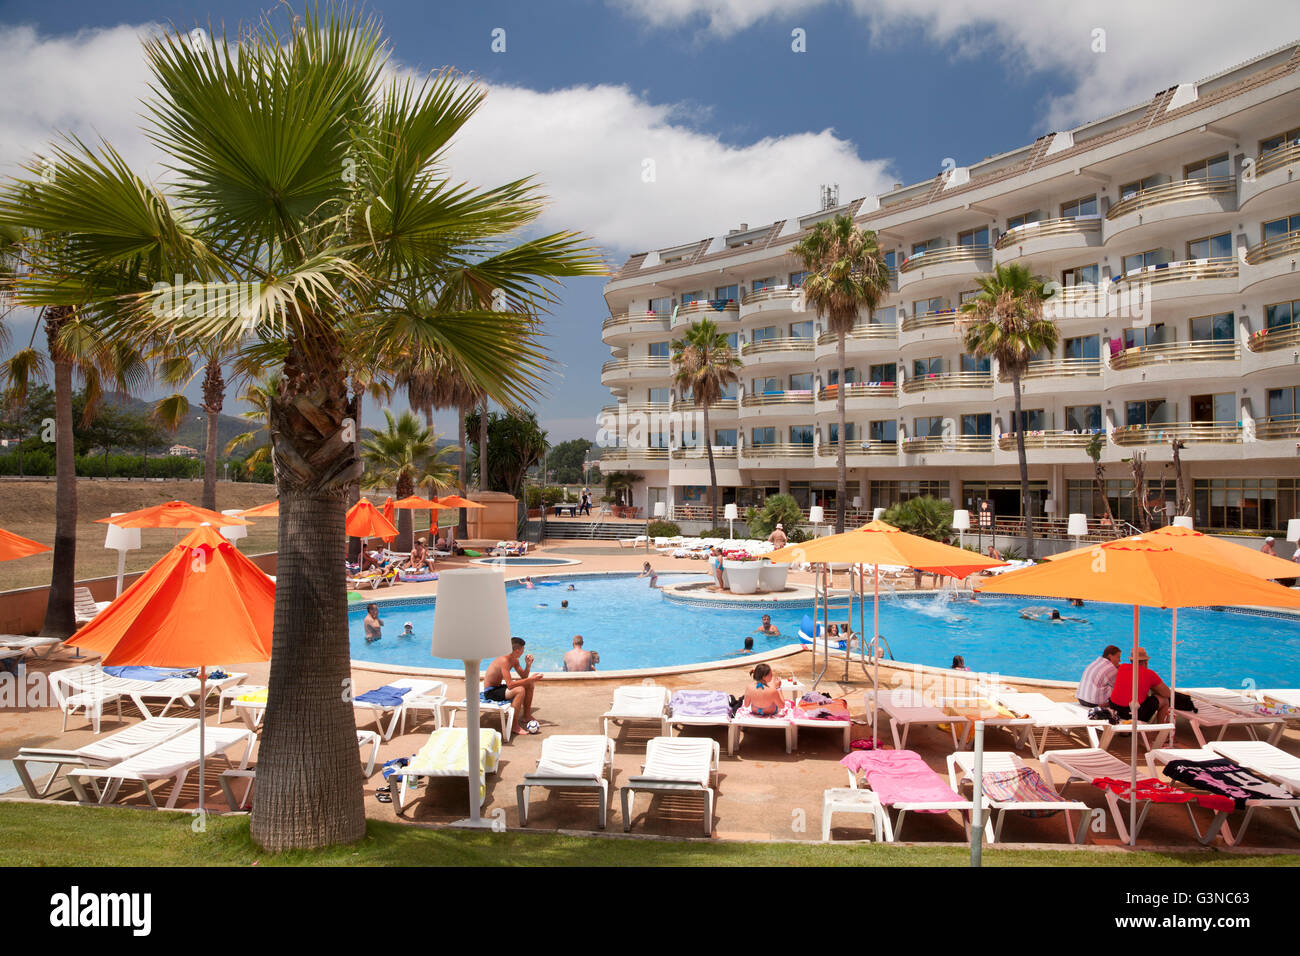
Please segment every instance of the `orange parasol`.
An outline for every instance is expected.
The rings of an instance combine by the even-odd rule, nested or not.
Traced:
[[[1130,659],[1135,659],[1139,644],[1139,606],[1166,608],[1235,605],[1256,605],[1300,608],[1300,594],[1230,567],[1180,552],[1166,542],[1142,535],[1097,546],[1050,563],[1011,572],[981,586],[980,592],[1081,599],[1133,605],[1133,646]],[[1137,791],[1137,752],[1138,668],[1134,665],[1131,705],[1131,790]],[[1136,843],[1136,801],[1130,801],[1130,844]]]
[[[21,558],[53,550],[50,547],[10,532],[0,529],[0,561]]]
[[[385,500],[382,506],[381,512],[385,520],[396,527],[395,505],[392,496],[386,496]],[[386,543],[392,539],[384,538]]]
[[[195,528],[208,523],[214,527],[225,527],[253,524],[243,518],[213,511],[181,501],[171,501],[157,506],[95,520],[99,523],[110,523],[123,528]]]
[[[396,536],[397,530],[368,499],[363,498],[346,513],[346,533],[350,536],[361,538],[378,537],[386,540]]]
[[[199,667],[199,708],[200,753],[204,753],[207,666],[219,662],[228,664],[269,660],[271,655],[275,597],[275,583],[212,527],[198,527],[174,547],[106,609],[66,642],[71,645],[102,653],[106,666],[143,664],[164,667]],[[205,788],[202,761],[200,765],[200,809]]]
[[[239,516],[244,518],[261,517],[278,517],[279,513],[279,504],[278,499],[269,503],[239,512]]]
[[[485,508],[486,505],[453,494],[453,495],[438,498],[434,500],[440,508]]]
[[[1218,563],[1256,577],[1268,579],[1300,577],[1296,563],[1187,528],[1171,525],[1136,537],[1145,537],[1164,544],[1178,552]],[[1046,560],[1055,561],[1074,554],[1090,554],[1099,546],[1095,544],[1051,556]],[[1103,542],[1100,547],[1109,548],[1118,542]]]

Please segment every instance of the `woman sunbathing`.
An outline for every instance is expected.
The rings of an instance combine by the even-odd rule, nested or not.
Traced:
[[[781,711],[784,701],[769,664],[761,663],[755,667],[751,674],[754,684],[745,691],[744,705],[749,707],[754,716],[765,717],[775,716]]]

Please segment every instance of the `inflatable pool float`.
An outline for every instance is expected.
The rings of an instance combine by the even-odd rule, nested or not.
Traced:
[[[815,626],[817,637],[816,644],[824,647],[829,643],[830,647],[837,650],[845,650],[847,641],[843,639],[827,642],[824,625],[818,624],[814,625],[814,621],[811,615],[804,614],[798,633],[800,641],[804,644],[813,645],[814,641],[812,634]]]

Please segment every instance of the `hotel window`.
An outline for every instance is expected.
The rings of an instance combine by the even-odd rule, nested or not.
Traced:
[[[958,246],[987,246],[989,243],[989,228],[986,226],[964,231],[958,234]]]
[[[1036,211],[1032,211],[1015,216],[1009,217],[1007,221],[1006,231],[1010,231],[1028,224],[1039,221],[1041,215]]]
[[[1106,513],[1106,509],[1096,491],[1097,485],[1094,479],[1067,479],[1067,495],[1068,513],[1083,513],[1095,518],[1102,518]],[[1109,499],[1111,512],[1116,520],[1134,521],[1131,493],[1133,485],[1131,479],[1106,479],[1103,484],[1105,496]]]
[[[1161,177],[1160,174],[1154,174],[1142,179],[1121,185],[1120,190],[1120,199],[1122,200],[1136,195],[1142,191],[1148,190],[1160,184]]]
[[[1021,421],[1025,431],[1042,431],[1048,428],[1046,411],[1042,409],[1022,409],[1021,414]],[[1013,410],[1012,418],[1013,426],[1015,419]]]
[[[962,414],[961,419],[961,434],[965,437],[991,437],[991,413],[978,413],[976,414]]]
[[[806,270],[789,273],[788,284],[793,288],[798,288],[802,286],[806,278],[810,273]]]
[[[770,445],[776,443],[776,428],[769,426],[765,427],[754,427],[751,432],[751,444],[755,446]]]
[[[1122,272],[1126,274],[1130,272],[1167,261],[1163,249],[1154,249],[1124,256],[1122,260]]]
[[[1203,180],[1227,178],[1231,175],[1229,158],[1227,153],[1190,164],[1184,167],[1184,175],[1186,180]]]
[[[1068,287],[1089,285],[1094,286],[1098,285],[1100,280],[1100,271],[1098,263],[1062,270],[1062,285]]]
[[[899,502],[922,496],[944,499],[950,497],[949,482],[945,480],[905,480],[901,481],[889,480],[880,481],[872,480],[870,484],[870,506],[887,508]]]
[[[790,386],[790,391],[812,391],[814,376],[812,372],[791,374],[789,378]]]
[[[1300,478],[1252,478],[1231,477],[1194,480],[1195,523],[1197,527],[1218,530],[1255,530],[1279,533],[1285,529],[1288,518],[1300,512]]]
[[[791,323],[789,327],[789,334],[792,339],[813,339],[813,324],[812,320],[806,320],[801,322]]]
[[[726,400],[735,401],[738,396],[739,382],[733,381],[724,388],[719,400]]]
[[[739,285],[731,285],[716,287],[714,298],[716,300],[728,300],[733,301],[739,299]]]
[[[1148,400],[1126,402],[1125,407],[1126,414],[1125,425],[1130,426],[1146,426],[1157,424],[1172,422],[1173,406],[1166,403],[1164,399],[1152,399]]]
[[[1300,145],[1300,127],[1268,138],[1260,141],[1259,149],[1260,155],[1293,146]]]
[[[935,297],[930,299],[918,300],[914,300],[912,304],[912,314],[914,317],[930,313],[943,311],[945,306],[943,297]]]
[[[658,313],[670,313],[672,310],[672,297],[659,297],[649,299],[648,304],[648,311]]]
[[[897,324],[897,306],[889,306],[882,308],[876,309],[872,311],[869,322],[870,325],[876,325],[893,326]]]
[[[683,293],[681,297],[681,304],[684,305],[694,302],[704,300],[704,294],[702,290]]]
[[[1300,213],[1267,222],[1262,223],[1262,239],[1267,241],[1283,237],[1293,233],[1300,232]]]
[[[665,449],[669,447],[669,441],[668,437],[664,432],[660,431],[653,434],[648,435],[648,447],[655,449]]]
[[[991,359],[987,357],[976,356],[963,352],[960,363],[962,372],[979,373],[989,373],[991,370]]]
[[[838,368],[832,368],[828,370],[827,380],[829,385],[837,385],[839,378],[839,372]],[[851,384],[858,381],[857,376],[856,369],[852,367],[845,368],[845,381]]]
[[[869,422],[869,440],[873,443],[877,442],[893,444],[897,442],[897,422],[891,419],[873,421]]]
[[[751,286],[752,291],[758,291],[775,287],[777,283],[775,276],[753,280]]]
[[[1066,430],[1076,432],[1093,432],[1102,430],[1102,413],[1100,405],[1088,405],[1084,406],[1065,406],[1065,424]]]
[[[1223,341],[1230,342],[1235,338],[1234,313],[1229,312],[1208,316],[1194,317],[1189,320],[1190,328],[1190,340],[1195,341]]]
[[[810,445],[814,444],[815,426],[809,424],[805,425],[794,425],[789,427],[789,440],[791,444]]]
[[[656,403],[667,403],[669,400],[669,388],[652,388],[648,390],[648,402],[653,404]]]
[[[874,364],[869,367],[867,381],[872,382],[887,382],[892,383],[897,381],[897,370],[896,363],[884,363],[880,364]]]
[[[784,391],[781,386],[780,379],[776,377],[767,377],[765,378],[755,378],[752,382],[752,393],[756,395],[771,394],[780,394]]]
[[[941,356],[934,356],[913,360],[913,378],[919,378],[943,374],[943,362]]]
[[[1092,335],[1064,339],[1064,358],[1071,359],[1091,360],[1096,361],[1100,359],[1100,341],[1098,335]]]
[[[1233,250],[1231,233],[1225,233],[1201,238],[1187,242],[1187,259],[1192,260],[1211,258],[1222,258],[1231,256]]]
[[[1125,348],[1130,348],[1161,344],[1172,341],[1172,336],[1168,334],[1163,322],[1144,327],[1132,328],[1126,328],[1123,335]]]
[[[977,298],[980,294],[980,290],[966,290],[959,293],[958,300],[958,305],[959,307]]]
[[[715,429],[714,440],[714,445],[724,447],[735,447],[737,443],[737,429]]]
[[[1300,300],[1270,304],[1265,306],[1265,328],[1269,329],[1289,327],[1295,324],[1300,324]]]
[[[912,257],[918,256],[931,249],[942,248],[942,240],[938,238],[932,238],[912,244],[911,253]]]
[[[668,358],[670,353],[670,342],[660,342],[650,343],[648,347],[648,354],[650,358]]]
[[[726,339],[728,346],[732,352],[736,352],[739,348],[739,333],[733,332],[726,335]]]
[[[858,431],[854,422],[846,422],[845,429],[845,434],[848,442],[856,442],[858,439]],[[838,434],[839,422],[831,422],[829,426],[828,434],[830,443],[834,444],[838,443]]]
[[[1235,392],[1202,395],[1194,395],[1190,396],[1191,421],[1209,423],[1235,423],[1238,419]]]
[[[913,437],[918,438],[942,437],[944,418],[938,416],[914,418]]]
[[[1098,214],[1097,198],[1095,194],[1061,204],[1061,218],[1069,218],[1092,217]]]
[[[775,326],[768,326],[751,330],[750,335],[750,342],[757,343],[776,339],[780,337],[779,329]]]
[[[1267,389],[1266,400],[1267,413],[1269,420],[1288,420],[1300,417],[1300,387],[1286,387],[1275,389]]]
[[[896,250],[890,250],[883,253],[883,258],[886,266],[890,273],[896,273]]]

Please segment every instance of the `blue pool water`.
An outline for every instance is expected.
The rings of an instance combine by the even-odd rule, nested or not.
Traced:
[[[573,576],[555,577],[559,584],[528,589],[509,583],[507,596],[512,632],[525,639],[538,669],[556,671],[575,634],[583,634],[586,649],[600,652],[602,670],[647,668],[721,660],[742,649],[744,636],[753,634],[757,652],[797,642],[796,631],[807,609],[726,609],[675,604],[634,576]],[[982,596],[975,605],[939,595],[881,599],[881,632],[898,660],[945,667],[960,653],[971,669],[1013,676],[1074,680],[1108,642],[1121,646],[1127,658],[1132,638],[1132,607],[1091,603],[1080,610],[1047,599]],[[1209,609],[1179,611],[1178,684],[1239,687],[1247,679],[1262,687],[1300,687],[1300,620]],[[434,604],[432,598],[380,602],[384,639],[367,646],[362,635],[363,603],[349,607],[352,658],[393,665],[460,668],[460,662],[430,657]],[[1168,682],[1171,612],[1143,608],[1141,615],[1141,642],[1151,655],[1153,668]],[[1062,614],[1084,618],[1086,623],[1027,622],[1018,615],[1022,606],[1058,606]],[[782,636],[766,637],[752,633],[763,613],[770,613]],[[660,584],[708,580],[704,575],[666,574],[659,577]],[[416,639],[399,638],[406,620],[413,622]],[[867,632],[871,630],[871,605],[867,605]]]

